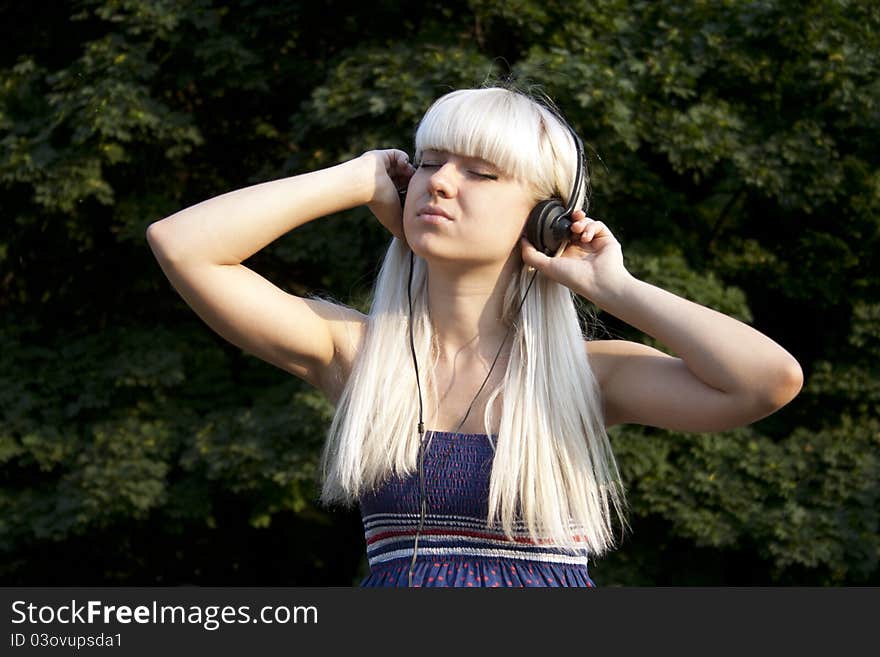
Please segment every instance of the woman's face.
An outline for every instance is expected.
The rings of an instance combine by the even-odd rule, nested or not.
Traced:
[[[535,204],[535,199],[524,183],[505,175],[496,167],[482,159],[462,156],[444,151],[424,150],[419,166],[409,182],[403,216],[404,230],[411,249],[422,258],[476,263],[507,262],[513,248],[519,253],[519,239],[529,213]]]

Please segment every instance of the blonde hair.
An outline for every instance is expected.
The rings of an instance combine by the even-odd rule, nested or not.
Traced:
[[[511,352],[503,380],[488,396],[483,420],[486,434],[492,436],[494,401],[503,392],[504,398],[490,479],[487,526],[500,526],[510,539],[519,523],[526,525],[531,538],[575,550],[586,548],[598,556],[615,546],[611,520],[612,505],[623,523],[624,490],[605,428],[600,393],[585,350],[573,292],[539,273],[519,313],[515,313],[532,276],[525,264],[508,284],[503,301],[503,321],[511,328]],[[417,470],[419,405],[418,392],[410,348],[408,287],[410,250],[404,241],[392,238],[375,285],[363,344],[336,407],[322,458],[323,482],[321,502],[349,505],[391,476],[409,476]],[[567,202],[572,191],[577,157],[570,133],[545,107],[519,92],[495,87],[454,91],[438,99],[425,114],[416,132],[416,159],[424,149],[444,150],[487,160],[530,185],[539,199],[555,196]],[[427,302],[427,264],[416,255],[412,275],[413,343],[419,363],[432,364],[418,369],[428,400],[437,408],[437,388],[433,372],[436,359]],[[585,200],[586,183],[575,193]]]
[[[464,89],[451,92],[436,100],[423,117],[416,132],[414,160],[420,161],[423,150],[443,150],[471,157],[479,157],[494,164],[507,174],[527,184],[537,199],[558,198],[568,202],[575,179],[577,156],[570,133],[547,108],[521,93],[497,87],[479,89]],[[576,206],[586,209],[588,177],[584,174],[584,183],[576,192]]]

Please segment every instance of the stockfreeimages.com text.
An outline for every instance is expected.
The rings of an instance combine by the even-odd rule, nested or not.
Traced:
[[[45,605],[38,606],[21,600],[12,603],[13,618],[12,623],[48,624],[52,623],[71,624],[115,623],[128,624],[133,622],[143,624],[198,624],[210,631],[218,629],[221,624],[248,623],[283,624],[293,623],[318,624],[318,610],[314,605],[279,606],[264,606],[252,617],[250,606],[190,605],[160,605],[155,600],[149,605],[140,605],[133,607],[126,605],[106,605],[101,601],[93,599],[81,604],[75,600],[59,606]]]

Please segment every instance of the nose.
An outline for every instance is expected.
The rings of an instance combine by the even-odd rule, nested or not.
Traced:
[[[455,195],[455,166],[450,162],[446,162],[435,170],[429,178],[428,184],[429,190],[432,194],[445,198],[448,198]]]

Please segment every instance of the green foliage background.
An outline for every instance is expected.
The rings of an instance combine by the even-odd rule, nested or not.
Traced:
[[[627,484],[633,532],[617,552],[590,566],[598,585],[880,585],[878,521],[880,310],[877,259],[880,222],[879,8],[873,3],[838,1],[469,1],[402,3],[125,0],[82,0],[61,5],[4,4],[0,10],[0,290],[0,578],[8,585],[188,584],[353,585],[365,572],[363,535],[357,513],[316,507],[316,461],[333,408],[320,392],[223,342],[184,304],[165,279],[144,239],[148,224],[189,205],[232,189],[329,165],[375,147],[411,147],[415,123],[433,99],[450,89],[505,75],[543,85],[589,144],[593,191],[591,213],[607,222],[621,242],[629,271],[644,280],[750,323],[796,355],[805,372],[805,387],[792,404],[752,426],[716,434],[685,434],[632,425],[613,427],[611,435]],[[307,224],[249,259],[246,264],[294,294],[321,292],[366,310],[367,296],[389,236],[363,207]],[[607,316],[600,316],[610,336],[660,344]]]

